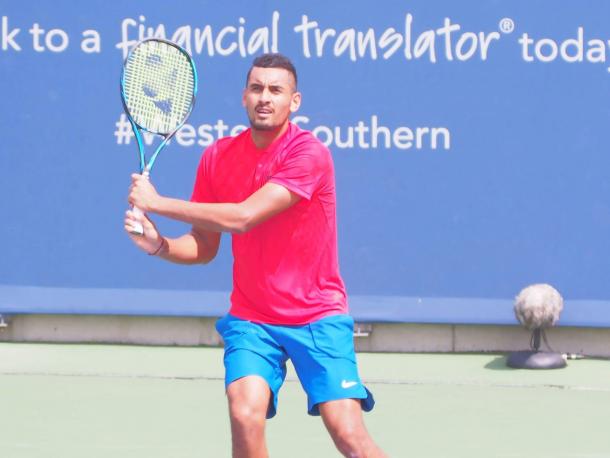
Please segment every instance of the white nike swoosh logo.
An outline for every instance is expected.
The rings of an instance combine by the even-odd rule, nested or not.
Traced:
[[[341,387],[345,389],[351,388],[352,387],[358,384],[356,381],[349,381],[343,380],[341,383]]]

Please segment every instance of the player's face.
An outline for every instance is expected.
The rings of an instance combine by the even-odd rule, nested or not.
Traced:
[[[269,68],[253,67],[245,89],[244,89],[242,101],[245,108],[252,128],[256,130],[270,131],[280,129],[288,122],[290,114],[294,112],[299,108],[301,96],[295,89],[295,83],[293,75],[287,70],[280,68]]]

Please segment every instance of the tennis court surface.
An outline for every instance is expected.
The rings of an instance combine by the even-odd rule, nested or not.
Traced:
[[[223,386],[222,350],[217,348],[1,343],[0,348],[0,458],[81,458],[114,457],[145,458],[230,457],[230,435]],[[549,457],[610,457],[608,426],[610,415],[610,361],[589,359],[570,361],[566,369],[547,371],[512,370],[505,366],[503,354],[385,354],[359,353],[362,376],[378,400],[374,411],[366,415],[367,425],[380,445],[393,457]],[[267,435],[271,457],[339,457],[319,418],[306,416],[306,399],[292,371],[281,393],[278,415],[268,423]]]

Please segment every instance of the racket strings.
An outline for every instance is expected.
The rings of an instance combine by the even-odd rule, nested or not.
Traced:
[[[163,134],[171,132],[180,125],[189,113],[193,100],[195,81],[194,73],[189,57],[173,46],[160,42],[151,41],[143,43],[135,49],[126,63],[124,73],[124,85],[125,103],[134,120],[141,126],[150,131]]]

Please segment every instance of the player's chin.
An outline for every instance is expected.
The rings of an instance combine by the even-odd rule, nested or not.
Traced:
[[[262,131],[270,131],[277,130],[280,126],[281,128],[281,124],[279,125],[271,121],[265,121],[259,120],[253,119],[255,120],[250,120],[250,124],[252,129]]]

